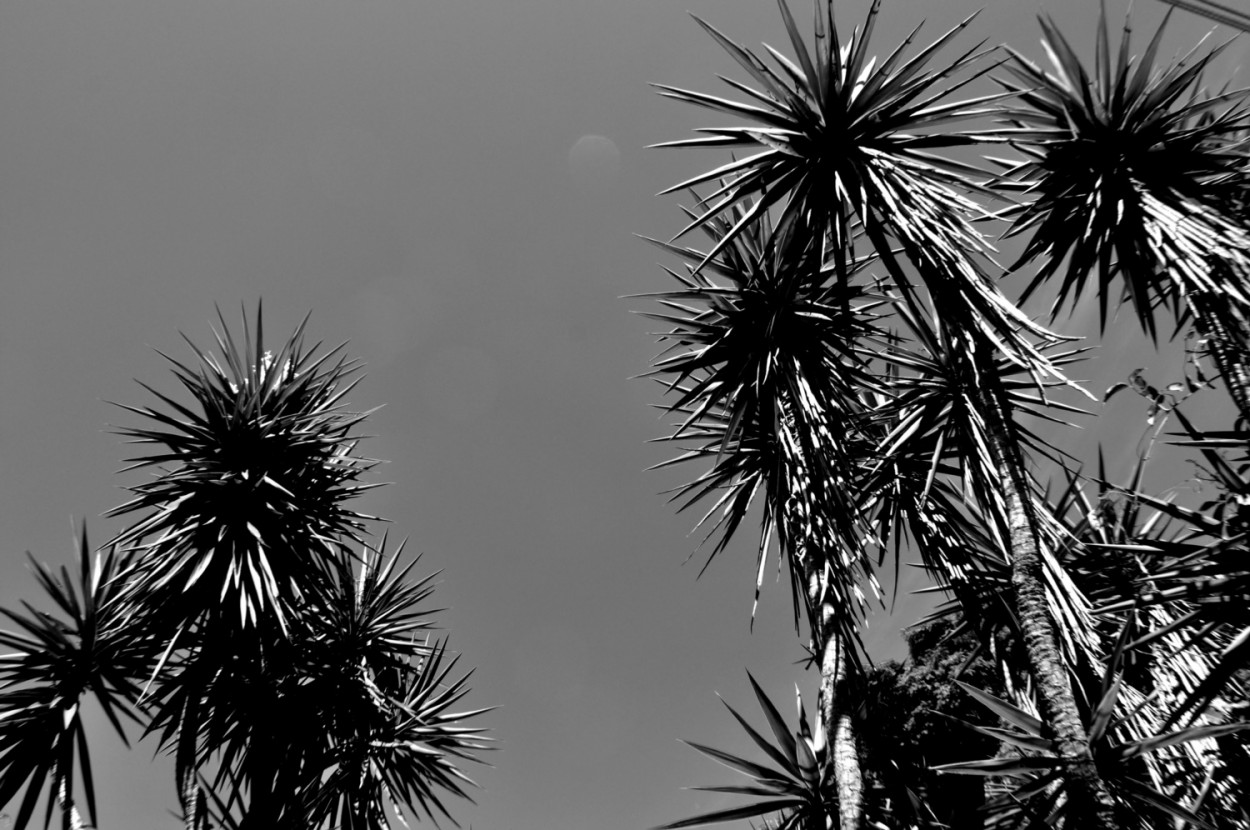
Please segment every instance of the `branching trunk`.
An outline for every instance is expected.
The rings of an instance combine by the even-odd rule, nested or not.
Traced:
[[[1043,718],[1054,734],[1059,756],[1066,761],[1065,781],[1071,802],[1070,827],[1115,829],[1114,802],[1095,765],[1073,693],[1070,676],[1062,660],[1055,624],[1047,601],[1042,554],[1039,546],[1036,520],[1028,500],[1028,483],[1018,445],[1012,436],[1009,406],[991,373],[985,376],[993,386],[982,393],[987,429],[1008,517],[1011,575],[1015,605]]]

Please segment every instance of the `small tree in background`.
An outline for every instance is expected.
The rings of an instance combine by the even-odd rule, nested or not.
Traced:
[[[985,797],[984,779],[942,776],[930,768],[995,754],[999,744],[991,737],[968,730],[964,723],[993,727],[998,722],[959,686],[960,681],[1002,696],[1002,684],[993,661],[980,652],[978,639],[945,619],[922,625],[906,633],[909,655],[905,662],[889,661],[872,669],[865,675],[861,705],[857,713],[863,734],[873,734],[873,740],[864,742],[865,764],[877,795],[879,814],[893,826],[980,828]]]
[[[239,340],[222,319],[215,352],[193,346],[194,364],[169,359],[189,401],[149,389],[160,404],[125,408],[151,423],[121,430],[133,443],[153,448],[127,469],[150,469],[153,477],[130,488],[134,498],[111,512],[136,519],[101,551],[92,552],[84,529],[78,545],[77,573],[33,563],[37,578],[56,610],[2,611],[18,629],[0,632],[0,644],[14,651],[0,657],[0,805],[19,797],[14,830],[25,829],[42,795],[47,817],[59,809],[64,829],[83,827],[81,803],[94,826],[96,801],[81,706],[92,695],[124,742],[128,721],[172,757],[186,828],[384,828],[406,811],[422,816],[449,816],[442,800],[472,784],[459,767],[486,747],[482,729],[461,724],[485,710],[452,711],[469,689],[444,641],[433,641],[424,604],[433,587],[398,564],[403,550],[368,535],[375,518],[354,510],[352,499],[373,486],[360,478],[376,464],[357,455],[357,428],[368,413],[350,413],[342,403],[358,378],[358,364],[343,357],[343,349],[304,345],[305,321],[273,351],[266,348],[260,308],[253,328],[245,318]]]

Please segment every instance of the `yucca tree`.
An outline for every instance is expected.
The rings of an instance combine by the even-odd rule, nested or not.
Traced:
[[[1055,524],[1042,500],[1027,453],[1030,448],[1053,460],[1061,454],[1019,420],[1025,415],[1058,421],[1056,410],[1075,409],[1041,399],[1034,381],[1007,359],[964,337],[964,333],[910,300],[897,307],[907,335],[883,357],[898,369],[889,386],[894,399],[879,413],[892,419],[892,429],[883,441],[875,477],[868,489],[879,503],[882,532],[909,533],[925,565],[953,595],[965,620],[987,640],[1008,633],[1015,650],[999,653],[1009,677],[1022,695],[1031,687],[1038,708],[1055,737],[1056,755],[1065,775],[1071,812],[1083,822],[1113,824],[1112,799],[1093,760],[1073,683],[1074,671],[1096,659],[1100,645],[1084,596],[1057,559]],[[1057,366],[1080,357],[1070,351],[1049,358]]]
[[[1061,489],[1043,499],[1051,528],[1048,543],[1065,576],[1089,602],[1093,626],[1090,637],[1104,647],[1070,666],[1080,715],[1091,738],[1095,760],[1115,795],[1117,821],[1122,827],[1155,826],[1159,810],[1177,816],[1187,812],[1186,803],[1210,816],[1228,807],[1228,787],[1218,780],[1213,739],[1222,733],[1192,732],[1183,738],[1171,731],[1173,713],[1187,706],[1186,697],[1210,675],[1222,636],[1195,637],[1186,626],[1192,610],[1185,602],[1149,603],[1143,599],[1153,591],[1145,553],[1175,551],[1185,532],[1162,513],[1146,508],[1136,497],[1108,484],[1100,462],[1096,499],[1087,497],[1087,482],[1077,473],[1067,472]],[[1055,818],[1068,814],[1072,806],[1059,799],[1055,785],[1063,773],[1044,758],[1054,756],[1053,740],[1048,734],[1043,742],[1016,746],[1028,750],[1022,766],[1011,767],[1011,758],[973,767],[981,773],[1024,777],[1022,793],[1051,799],[1044,809],[1036,802],[1024,812],[1052,812]],[[998,651],[1010,653],[1017,626],[1009,615],[1002,614],[990,623],[999,634]],[[1140,486],[1145,467],[1143,455],[1126,486],[1131,494]],[[1011,724],[1028,732],[1040,721],[1004,716]],[[1145,746],[1117,760],[1111,744]],[[1010,787],[996,807],[1010,810]],[[957,614],[964,609],[951,603],[945,610]],[[992,591],[993,574],[981,581]]]
[[[1049,384],[1039,387],[1023,368],[1001,355],[970,347],[957,328],[945,324],[932,310],[906,299],[893,305],[898,330],[877,353],[888,368],[888,399],[874,411],[884,427],[866,486],[880,537],[893,547],[897,561],[903,541],[910,541],[925,567],[952,594],[966,620],[998,615],[986,603],[1016,612],[1007,587],[1013,578],[1013,533],[1018,533],[1021,513],[1031,522],[1039,522],[1039,541],[1048,541],[1050,518],[1027,459],[1034,456],[1059,464],[1066,454],[1036,431],[1034,424],[1048,422],[1070,427],[1063,414],[1082,414],[1081,408],[1043,397]],[[1046,604],[1050,607],[1066,662],[1073,664],[1092,644],[1084,601],[1048,548],[1038,551]],[[1052,347],[1046,349],[1047,358],[1057,368],[1080,360],[1085,350]],[[1003,457],[1010,450],[1019,481],[1002,481]]]
[[[1013,144],[1027,159],[1009,167],[1001,184],[1025,189],[1028,199],[1019,209],[1008,235],[1030,234],[1017,268],[1036,260],[1038,267],[1024,294],[1025,299],[1045,284],[1059,282],[1052,317],[1082,296],[1091,275],[1095,275],[1102,321],[1121,300],[1128,302],[1144,331],[1156,337],[1156,309],[1168,308],[1178,326],[1190,319],[1207,342],[1221,376],[1243,419],[1250,420],[1250,234],[1235,206],[1244,204],[1247,112],[1241,92],[1209,94],[1202,88],[1203,73],[1224,47],[1191,53],[1161,66],[1154,64],[1167,21],[1162,22],[1139,58],[1132,55],[1131,27],[1127,18],[1117,47],[1113,49],[1105,9],[1100,13],[1093,66],[1086,68],[1053,22],[1042,17],[1043,41],[1052,62],[1047,72],[1014,50],[1007,68],[1013,77],[1000,83],[1015,94],[999,116],[1012,124]]]
[[[304,344],[306,320],[272,351],[266,349],[259,307],[253,324],[245,318],[240,339],[221,318],[214,351],[195,348],[193,364],[169,359],[188,399],[151,390],[160,405],[123,408],[152,422],[121,430],[133,442],[150,449],[129,468],[150,471],[152,477],[130,487],[134,498],[112,512],[136,517],[95,564],[83,558],[81,591],[41,567],[39,579],[70,622],[44,614],[11,617],[29,634],[3,634],[3,644],[20,650],[0,664],[7,687],[0,698],[0,802],[27,786],[16,830],[22,830],[50,772],[49,812],[59,802],[67,828],[78,820],[74,799],[75,746],[93,823],[94,801],[77,699],[91,690],[120,731],[116,712],[129,713],[173,760],[180,804],[187,828],[384,828],[405,813],[448,816],[444,795],[465,796],[470,782],[459,767],[487,746],[479,728],[462,723],[481,712],[452,710],[469,689],[442,641],[429,639],[429,579],[412,579],[413,563],[400,567],[403,545],[393,552],[369,534],[374,519],[356,510],[350,501],[371,486],[360,479],[375,464],[356,455],[356,428],[366,415],[344,408],[358,366],[334,350]],[[58,717],[27,718],[32,702]]]
[[[701,137],[656,145],[662,147],[744,148],[752,153],[670,187],[664,194],[712,182],[718,185],[679,236],[736,206],[744,206],[708,258],[776,206],[779,227],[798,217],[825,231],[838,278],[846,280],[855,238],[862,232],[891,278],[904,288],[918,281],[929,289],[943,316],[997,345],[1014,359],[1044,371],[1048,367],[1027,335],[1047,335],[1004,297],[986,272],[986,242],[971,223],[985,213],[970,197],[984,192],[973,175],[976,168],[941,151],[1007,140],[995,131],[956,129],[958,125],[994,114],[1005,93],[951,101],[951,96],[990,69],[978,44],[945,64],[935,65],[935,56],[972,23],[972,16],[911,55],[919,26],[879,62],[868,49],[882,3],[874,0],[866,18],[845,40],[840,38],[831,0],[816,0],[814,47],[809,51],[785,1],[778,2],[795,57],[765,46],[776,68],[700,19],[694,18],[748,73],[758,87],[725,78],[727,84],[751,99],[749,103],[657,84],[662,95],[755,124],[699,129]]]
[[[135,445],[155,447],[150,454],[130,459],[128,470],[151,469],[154,477],[129,488],[135,497],[108,513],[139,516],[115,541],[138,548],[142,555],[136,564],[145,574],[142,586],[157,593],[148,603],[172,631],[203,619],[240,632],[272,626],[283,631],[295,605],[324,587],[344,544],[358,542],[371,517],[356,511],[349,501],[376,485],[359,481],[375,464],[354,454],[358,440],[353,430],[368,414],[345,411],[341,402],[355,385],[359,364],[342,356],[343,346],[329,350],[305,345],[306,318],[275,353],[265,348],[262,315],[258,308],[255,329],[245,321],[239,343],[223,320],[215,338],[219,355],[190,344],[197,360],[192,366],[167,357],[190,402],[182,403],[141,383],[167,408],[120,406],[153,422],[120,430]]]
[[[1244,492],[1243,477],[1212,448],[1229,445],[1229,437],[1199,436],[1178,405],[1181,393],[1201,388],[1195,384],[1173,384],[1176,394],[1162,394],[1134,372],[1131,384],[1116,384],[1111,391],[1132,386],[1150,402],[1147,434],[1158,434],[1155,418],[1179,419],[1192,443],[1204,443],[1209,482],[1216,485],[1216,495],[1199,511],[1141,492],[1148,448],[1123,486],[1110,485],[1099,459],[1096,498],[1087,497],[1087,483],[1079,474],[1068,472],[1061,488],[1044,500],[1052,531],[1048,542],[1066,577],[1090,600],[1096,638],[1106,644],[1107,658],[1080,661],[1072,667],[1079,709],[1099,768],[1116,799],[1116,821],[1123,827],[1155,827],[1164,815],[1200,826],[1241,827],[1237,777],[1241,756],[1233,744],[1216,749],[1245,727],[1244,718],[1206,710],[1215,695],[1242,694],[1226,685],[1238,665],[1236,603],[1229,605],[1242,578],[1237,537],[1220,530],[1239,512],[1237,493]],[[1072,805],[1061,797],[1063,773],[1055,763],[1055,744],[1035,716],[990,702],[1014,730],[1014,753],[963,768],[962,772],[1016,779],[992,805],[994,826],[1032,820],[1054,823],[1069,817]],[[1018,627],[1004,606],[983,601],[973,607],[989,619],[1001,655]],[[982,556],[976,578],[989,598],[1006,580],[1006,567],[993,558]],[[944,609],[981,623],[966,617],[970,604],[963,600]],[[1197,721],[1192,728],[1176,729],[1179,720]]]
[[[130,556],[114,547],[94,554],[83,527],[76,550],[76,575],[63,567],[56,571],[31,559],[37,580],[55,607],[55,611],[40,610],[25,602],[25,613],[0,610],[18,630],[0,630],[0,647],[13,650],[0,655],[0,804],[7,804],[26,788],[13,821],[16,830],[26,827],[42,794],[46,802],[45,824],[55,808],[60,810],[62,830],[77,830],[84,827],[77,800],[80,782],[90,825],[96,825],[96,800],[82,708],[88,696],[93,697],[123,742],[128,740],[123,722],[141,723],[135,703],[140,696],[140,685],[153,665],[155,642],[132,622],[133,607],[121,598],[121,585],[129,570]]]
[[[741,229],[726,243],[734,218],[710,217],[702,223],[715,253],[664,243],[657,244],[687,261],[686,273],[670,272],[684,287],[656,295],[667,312],[648,315],[673,326],[660,337],[668,347],[654,363],[678,397],[669,408],[683,419],[667,440],[685,443],[689,452],[666,464],[711,459],[711,469],[675,491],[684,508],[712,495],[717,500],[699,524],[715,519],[708,538],[719,536],[708,559],[718,556],[758,498],[764,505],[759,543],[756,596],[774,537],[789,573],[796,628],[802,616],[808,624],[810,649],[822,675],[818,706],[831,750],[826,758],[837,787],[842,826],[853,827],[860,821],[863,786],[850,713],[839,708],[838,699],[860,660],[859,623],[866,603],[862,585],[871,580],[870,540],[855,494],[865,436],[858,433],[865,416],[861,391],[871,380],[857,351],[857,341],[871,330],[874,299],[858,284],[839,279],[824,257],[824,238],[803,221],[790,221],[775,228],[766,217]],[[861,263],[843,263],[854,271]]]
[[[951,94],[980,76],[971,69],[980,54],[977,46],[944,65],[933,65],[936,54],[970,23],[966,21],[914,55],[907,54],[916,31],[878,63],[867,50],[881,4],[874,2],[861,29],[841,40],[830,0],[817,0],[814,49],[808,49],[784,0],[779,4],[795,55],[792,59],[769,47],[771,66],[706,23],[699,22],[749,74],[757,87],[730,80],[730,85],[751,99],[749,103],[663,86],[661,94],[755,123],[699,130],[704,136],[671,145],[747,148],[750,154],[676,185],[673,189],[717,182],[686,230],[719,222],[716,243],[692,268],[696,274],[710,268],[717,257],[771,213],[776,227],[812,227],[823,243],[821,255],[839,284],[849,284],[861,237],[896,291],[913,309],[930,302],[969,383],[962,390],[979,430],[969,468],[984,471],[982,496],[996,489],[990,514],[1002,520],[999,540],[1011,565],[1013,597],[1024,631],[1035,684],[1049,725],[1058,733],[1074,796],[1092,826],[1112,826],[1111,800],[1094,767],[1059,650],[1054,589],[1047,591],[1046,556],[1013,401],[998,377],[995,362],[1000,356],[1026,370],[1037,385],[1058,372],[1038,344],[1049,336],[1020,313],[989,279],[986,243],[970,223],[982,213],[970,198],[982,192],[968,163],[939,154],[945,149],[1007,139],[1001,132],[953,130],[955,124],[992,115],[1005,94],[951,101]],[[840,514],[862,520],[863,508]],[[860,544],[877,539],[869,528]]]

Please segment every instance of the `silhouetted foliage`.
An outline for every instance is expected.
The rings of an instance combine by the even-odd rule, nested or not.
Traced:
[[[833,0],[817,0],[810,35],[779,0],[789,50],[754,50],[696,19],[748,77],[723,77],[732,98],[659,85],[662,96],[714,112],[723,122],[666,145],[730,150],[732,155],[669,189],[692,189],[687,224],[664,249],[684,260],[676,290],[660,293],[663,351],[656,361],[680,425],[665,439],[686,443],[672,462],[709,465],[677,492],[683,507],[706,501],[715,558],[752,515],[761,515],[757,574],[775,549],[789,572],[796,617],[806,616],[805,646],[821,674],[815,746],[835,795],[814,791],[783,811],[780,822],[823,814],[830,828],[937,826],[1156,828],[1160,822],[1246,828],[1238,803],[1244,711],[1236,675],[1250,661],[1250,571],[1246,564],[1247,464],[1220,454],[1250,447],[1250,230],[1245,225],[1250,109],[1242,90],[1207,90],[1203,77],[1227,43],[1161,60],[1162,24],[1137,51],[1129,19],[1115,36],[1102,9],[1089,62],[1049,18],[1042,18],[1045,67],[1011,50],[996,64],[978,44],[943,58],[971,18],[912,52],[920,27],[877,57],[870,51],[880,0],[857,27],[838,26]],[[1199,431],[1186,421],[1173,392],[1215,386],[1204,372],[1159,391],[1137,371],[1122,385],[1149,399],[1148,422],[1176,417],[1217,495],[1194,509],[1173,496],[1142,493],[1140,469],[1125,486],[1077,471],[1062,439],[1035,428],[1082,411],[1050,392],[1084,351],[1068,347],[1019,305],[1038,294],[1051,295],[1050,318],[1095,294],[1104,324],[1124,305],[1152,337],[1165,314],[1197,355],[1208,358],[1243,419],[1232,431]],[[854,660],[878,561],[913,551],[950,600],[944,610],[975,637],[917,634],[910,662],[868,670]],[[1024,251],[1010,271],[1026,280],[1022,298],[1006,297],[982,229],[1024,239]],[[976,647],[987,662],[958,681],[956,664]],[[705,252],[676,242],[698,228],[712,240]],[[1041,471],[1061,471],[1057,496],[1041,483]],[[999,91],[961,97],[987,75]],[[987,147],[980,163],[958,148]],[[762,815],[758,804],[739,807],[733,815]],[[1173,2],[1207,13],[1206,2]]]
[[[459,767],[486,747],[481,728],[463,724],[482,711],[454,711],[469,689],[444,641],[428,636],[430,579],[410,577],[415,561],[399,566],[404,547],[369,538],[375,519],[352,508],[351,500],[373,486],[360,480],[376,463],[358,456],[356,428],[367,415],[344,409],[359,366],[336,349],[304,345],[305,322],[272,352],[266,349],[259,307],[253,326],[245,320],[238,341],[222,319],[214,351],[194,348],[195,362],[170,361],[189,401],[150,389],[160,405],[124,408],[150,422],[121,432],[148,452],[129,461],[152,477],[130,488],[134,498],[112,512],[136,518],[102,551],[92,552],[83,529],[75,572],[35,564],[36,575],[56,611],[3,612],[18,630],[0,632],[0,644],[14,651],[0,656],[0,805],[22,794],[14,830],[24,830],[41,798],[48,818],[59,809],[65,830],[84,826],[77,805],[81,791],[91,825],[96,824],[96,803],[81,704],[91,694],[124,742],[137,733],[173,757],[178,796],[187,830],[213,828],[381,830],[406,811],[425,817],[450,816],[442,800],[473,785]]]
[[[910,655],[904,663],[890,661],[870,669],[864,678],[859,713],[864,765],[876,788],[879,808],[890,826],[952,827],[980,827],[980,811],[985,799],[982,779],[941,775],[930,767],[993,755],[999,749],[997,741],[969,730],[961,721],[996,727],[997,721],[956,683],[960,680],[1001,696],[1003,688],[994,662],[981,654],[978,639],[969,631],[956,632],[956,624],[944,619],[914,627],[906,633]]]

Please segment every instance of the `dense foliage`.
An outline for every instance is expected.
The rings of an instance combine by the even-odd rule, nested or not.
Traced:
[[[112,514],[131,516],[133,522],[105,547],[93,552],[83,528],[75,572],[31,562],[53,610],[1,611],[15,627],[0,634],[0,753],[0,805],[17,798],[14,830],[26,828],[42,799],[47,820],[58,810],[65,829],[96,823],[96,802],[82,708],[93,698],[124,742],[138,735],[173,757],[178,797],[187,830],[214,828],[387,828],[392,817],[444,815],[446,794],[464,796],[471,783],[459,767],[486,747],[481,729],[463,724],[479,712],[453,709],[469,689],[444,641],[430,638],[429,578],[412,578],[415,559],[401,566],[403,548],[369,536],[374,519],[351,506],[374,462],[357,455],[357,428],[367,415],[344,408],[358,368],[341,350],[305,346],[305,323],[273,351],[266,349],[260,309],[252,326],[244,319],[241,339],[221,320],[214,351],[193,347],[195,363],[169,360],[184,393],[182,398],[147,387],[159,404],[124,408],[148,421],[120,432],[144,450],[128,467],[151,473]]]
[[[689,826],[757,816],[784,827],[1250,827],[1244,809],[1245,668],[1250,662],[1246,512],[1250,499],[1250,228],[1246,227],[1248,100],[1204,78],[1223,45],[1159,61],[1166,21],[1137,53],[1129,20],[1114,39],[1104,9],[1088,65],[1052,20],[1041,19],[1046,67],[1012,50],[956,47],[971,18],[922,47],[916,31],[873,56],[880,0],[853,30],[839,25],[832,0],[818,0],[810,40],[778,0],[790,49],[754,51],[695,18],[748,76],[726,79],[734,98],[660,85],[660,94],[731,120],[666,145],[733,150],[733,156],[670,189],[690,191],[689,223],[660,247],[682,260],[675,289],[659,294],[662,351],[653,368],[671,390],[679,463],[705,465],[678,493],[684,506],[707,501],[713,559],[751,518],[760,514],[759,571],[776,554],[790,574],[796,626],[820,675],[815,719],[801,713],[797,738],[762,697],[773,738],[767,739],[738,717],[772,766],[698,747],[755,780],[728,790],[757,800],[670,826]],[[1115,387],[1143,395],[1147,431],[1193,449],[1209,499],[1200,504],[1142,491],[1147,452],[1126,482],[1065,453],[1064,427],[1099,400],[1067,374],[1085,353],[1037,323],[1032,303],[1045,295],[1050,319],[1096,299],[1104,327],[1121,304],[1151,338],[1166,326],[1184,333],[1191,352],[1187,374],[1154,387],[1139,371]],[[858,636],[882,560],[914,552],[950,601],[941,611],[960,631],[941,648],[915,644],[908,667],[870,667]],[[1236,412],[1223,429],[1200,426],[1185,413],[1192,397],[1224,394]],[[982,758],[950,756],[951,732],[928,711],[965,722],[965,747],[981,746]],[[1022,254],[1007,268],[997,262],[984,230],[1020,240]],[[956,685],[950,655],[969,647],[969,670]],[[1020,297],[1003,293],[1000,276],[1022,275]],[[709,238],[702,249],[681,240],[695,230]],[[1172,0],[1195,11],[1220,4]],[[1084,391],[1086,404],[1074,406],[1068,389]]]
[[[904,663],[889,661],[866,672],[860,693],[862,701],[857,713],[861,734],[874,736],[861,745],[879,820],[897,826],[970,826],[986,800],[984,780],[976,777],[951,778],[934,771],[933,767],[986,757],[997,752],[998,742],[991,736],[973,732],[965,724],[996,727],[996,719],[958,684],[965,683],[1000,696],[1004,693],[992,660],[979,653],[977,639],[967,631],[960,632],[945,619],[907,631],[909,657]]]

